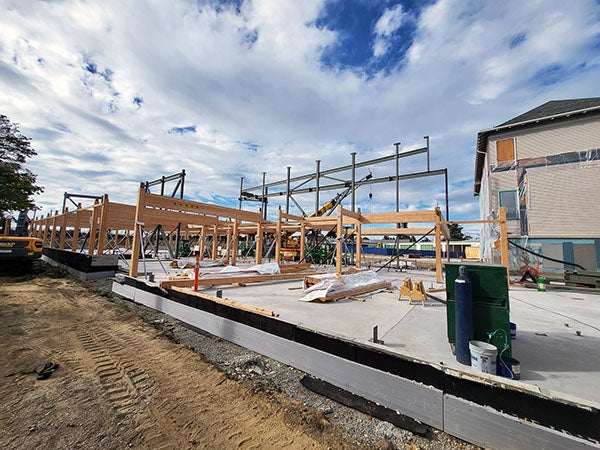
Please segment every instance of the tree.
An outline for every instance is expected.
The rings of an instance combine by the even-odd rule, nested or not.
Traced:
[[[36,177],[29,169],[23,167],[27,159],[37,154],[30,144],[30,139],[22,135],[19,130],[17,124],[13,124],[5,115],[0,114],[0,212],[17,211],[32,209],[34,205],[33,196],[43,191],[42,187],[35,185]]]
[[[450,233],[450,240],[453,241],[460,241],[468,239],[469,237],[463,234],[462,231],[463,227],[459,225],[456,223],[452,223],[448,226]]]

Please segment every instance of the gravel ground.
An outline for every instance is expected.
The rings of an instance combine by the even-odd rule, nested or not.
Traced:
[[[112,280],[106,279],[85,282],[89,288],[106,296],[109,300],[122,305],[135,312],[147,322],[159,329],[168,338],[185,345],[202,356],[233,379],[259,381],[265,385],[301,402],[306,405],[323,411],[330,422],[341,427],[353,437],[372,447],[382,449],[414,449],[435,450],[458,449],[478,449],[479,447],[467,443],[438,430],[431,428],[425,436],[420,436],[342,405],[330,399],[306,389],[300,382],[305,373],[296,369],[204,332],[169,316],[123,298],[111,292]]]

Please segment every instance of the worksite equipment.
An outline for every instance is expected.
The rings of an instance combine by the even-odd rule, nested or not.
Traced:
[[[37,238],[27,236],[27,224],[28,220],[26,211],[22,211],[19,215],[16,228],[12,231],[11,226],[13,219],[9,217],[3,217],[0,222],[0,262],[4,263],[33,261],[42,257],[43,241]]]
[[[499,355],[511,357],[509,293],[508,288],[508,276],[506,268],[501,265],[492,265],[461,263],[447,263],[445,267],[446,290],[447,296],[447,325],[448,339],[452,347],[456,345],[456,299],[455,282],[459,276],[459,266],[465,266],[471,283],[472,305],[473,339],[479,341],[488,342],[496,346]]]
[[[354,186],[348,182],[346,189],[340,192],[334,197],[315,212],[309,215],[309,217],[316,217],[320,216],[327,215],[333,211],[347,196],[351,194],[353,190],[356,190],[359,185],[355,184]],[[370,173],[362,178],[358,183],[368,180],[372,178],[372,173]]]

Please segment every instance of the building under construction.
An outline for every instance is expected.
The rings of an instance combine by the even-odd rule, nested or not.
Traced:
[[[352,154],[352,164],[339,168],[351,172],[349,179],[326,185],[320,165],[313,174],[281,181],[248,188],[240,185],[240,209],[183,199],[184,174],[140,184],[136,205],[119,204],[102,195],[91,204],[33,220],[30,230],[45,243],[45,258],[81,277],[114,276],[113,293],[161,311],[195,327],[307,372],[307,387],[341,401],[351,398],[354,407],[422,435],[432,426],[480,446],[496,448],[597,448],[600,441],[600,379],[595,375],[600,363],[597,347],[600,331],[597,294],[578,290],[576,307],[571,305],[574,294],[534,283],[510,284],[506,209],[500,207],[498,217],[473,222],[495,227],[499,235],[494,246],[501,264],[450,260],[441,243],[450,241],[448,208],[408,212],[396,211],[365,213],[355,208],[354,195],[357,186],[423,176],[444,176],[447,194],[447,170],[430,170],[428,157],[425,171],[408,175],[392,174],[384,179],[356,177],[357,162]],[[493,368],[459,361],[464,335],[458,312],[464,299],[456,288],[460,266],[465,265],[471,289],[472,340],[489,344],[496,351]],[[384,256],[366,253],[365,236],[391,236],[397,243],[407,236],[413,244],[426,237],[433,239],[434,257],[426,259],[408,258],[410,247]],[[289,206],[299,194],[316,195],[314,211],[292,214]],[[287,200],[270,221],[265,215],[268,199],[279,196]],[[244,201],[259,201],[263,207],[258,212],[241,209]],[[169,196],[164,184],[169,180],[180,182]],[[396,154],[382,159],[388,162],[403,158],[396,145]],[[326,196],[328,203],[320,200],[328,188],[342,194]],[[318,259],[312,259],[317,248],[323,253]],[[343,207],[343,199],[350,200],[350,207]],[[160,184],[160,193],[149,192]],[[312,180],[312,186],[298,185],[307,181]]]

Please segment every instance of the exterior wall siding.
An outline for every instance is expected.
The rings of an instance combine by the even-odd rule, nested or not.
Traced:
[[[529,183],[528,212],[529,238],[556,238],[560,237],[579,238],[595,238],[600,236],[600,209],[598,205],[600,198],[600,165],[583,167],[579,164],[567,164],[569,165],[532,168],[527,170]]]
[[[559,122],[541,126],[533,130],[509,131],[491,137],[488,145],[489,163],[493,165],[497,162],[496,142],[504,139],[515,138],[515,159],[520,159],[554,155],[569,152],[600,148],[600,119],[594,117],[574,120],[566,123]]]
[[[543,126],[538,129],[516,136],[516,155],[517,159],[554,155],[568,152],[595,149],[600,147],[600,120],[592,118],[577,120],[570,123]]]
[[[589,162],[526,168],[527,192],[527,233],[530,238],[600,238],[600,208],[585,208],[590,203],[588,199],[600,199],[600,160]],[[490,137],[488,144],[485,173],[497,166],[497,157],[496,144],[499,140],[515,138],[515,165],[513,169],[502,172],[489,172],[489,177],[483,177],[481,181],[489,183],[482,192],[488,191],[489,210],[497,211],[499,207],[498,192],[517,189],[518,183],[516,166],[519,160],[550,156],[600,148],[600,119],[597,115],[563,122],[554,122],[542,125],[534,129],[522,130],[509,130]],[[511,235],[521,235],[520,221],[509,221],[508,230]],[[482,219],[489,212],[481,211]]]

